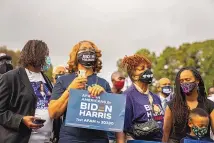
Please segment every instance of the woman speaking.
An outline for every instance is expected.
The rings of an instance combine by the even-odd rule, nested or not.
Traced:
[[[111,92],[111,90],[108,82],[101,78],[96,75],[102,68],[102,63],[100,59],[101,55],[101,51],[95,46],[95,44],[89,41],[83,41],[76,44],[73,48],[70,54],[70,59],[68,63],[70,72],[70,74],[59,77],[53,91],[49,107],[49,113],[52,118],[57,118],[63,115],[63,119],[65,120],[66,114],[66,110],[69,98],[69,89],[87,89],[92,96],[97,96],[104,92]],[[61,127],[60,135],[59,139],[59,143],[65,143],[69,142],[76,143],[82,142],[81,143],[87,142],[88,143],[108,143],[108,138],[106,132],[102,131],[72,127],[68,127],[63,124]]]

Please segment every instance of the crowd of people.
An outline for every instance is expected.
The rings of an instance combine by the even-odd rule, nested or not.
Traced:
[[[52,80],[43,73],[51,67],[51,60],[49,56],[49,49],[46,43],[40,40],[29,40],[21,51],[17,68],[13,68],[12,62],[12,58],[4,53],[0,53],[0,143],[87,143],[125,143],[130,140],[137,140],[154,141],[168,143],[183,143],[187,139],[202,141],[213,142],[214,122],[214,87],[208,88],[208,96],[206,93],[204,82],[199,72],[193,67],[186,67],[181,69],[178,72],[174,81],[170,81],[165,74],[158,82],[157,87],[158,94],[149,90],[153,81],[152,62],[144,56],[137,55],[125,56],[122,61],[122,65],[131,80],[132,85],[124,91],[125,78],[124,74],[118,71],[111,74],[112,88],[105,78],[102,78],[97,75],[102,69],[102,63],[101,59],[102,55],[101,50],[93,43],[89,41],[82,41],[78,43],[73,47],[69,56],[68,67],[58,66],[53,69]],[[113,132],[65,126],[65,121],[69,96],[70,89],[87,90],[91,96],[98,96],[104,92],[122,94],[126,97],[126,101],[124,125],[124,132]],[[79,76],[84,70],[85,76]],[[175,83],[173,87],[172,83]]]

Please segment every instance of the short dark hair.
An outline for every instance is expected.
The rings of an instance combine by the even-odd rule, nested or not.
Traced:
[[[45,65],[45,59],[48,54],[49,54],[49,50],[46,43],[40,40],[29,40],[26,44],[22,50],[20,54],[19,63],[21,66],[26,67],[30,65],[34,67],[39,67]]]
[[[191,110],[189,115],[189,119],[192,119],[192,117],[197,115],[201,117],[209,117],[209,114],[204,110],[200,108],[196,108],[192,110]]]
[[[120,74],[124,76],[125,79],[125,77],[123,73],[119,71],[116,71],[112,73],[111,77],[111,81],[115,80],[114,79],[114,76],[118,74]]]
[[[212,86],[208,88],[208,94],[212,93],[210,91],[213,87],[214,89],[214,86]]]

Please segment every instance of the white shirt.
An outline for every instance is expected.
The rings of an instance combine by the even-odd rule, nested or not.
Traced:
[[[48,110],[47,108],[50,96],[50,92],[46,86],[46,82],[45,82],[44,78],[40,72],[38,73],[32,72],[26,69],[26,72],[29,79],[31,83],[35,93],[38,99],[37,103],[37,107],[35,113],[35,117],[39,117],[46,120],[43,127],[39,129],[35,130],[32,130],[31,137],[30,135],[29,143],[43,143],[50,140],[51,132],[52,132],[53,122],[50,118],[49,115]],[[43,90],[42,88],[43,86]],[[44,91],[41,91],[42,90]]]

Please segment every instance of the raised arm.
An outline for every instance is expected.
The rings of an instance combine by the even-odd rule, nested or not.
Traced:
[[[82,89],[87,81],[87,79],[82,77],[76,77],[71,83],[65,91],[64,87],[62,86],[62,82],[59,80],[57,80],[57,82],[53,89],[51,100],[48,108],[49,114],[51,118],[56,119],[60,117],[65,111],[67,107],[69,96],[69,90],[72,89]]]

